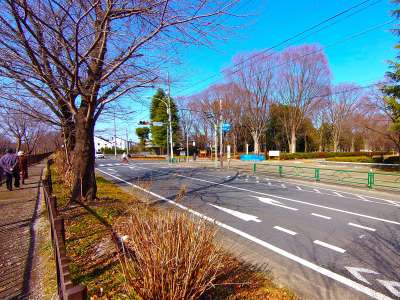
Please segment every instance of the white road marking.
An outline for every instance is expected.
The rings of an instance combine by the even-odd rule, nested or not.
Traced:
[[[337,192],[334,192],[334,194],[340,197],[345,197],[343,195]]]
[[[273,184],[270,182],[268,182],[268,185],[271,186]]]
[[[115,169],[107,168],[107,170],[112,171],[116,172],[115,171]]]
[[[392,300],[391,298],[385,295],[348,278],[318,265],[271,244],[224,223],[218,221],[198,212],[155,193],[138,186],[99,169],[97,169],[98,171],[123,182],[151,195],[157,198],[165,201],[180,208],[221,227],[261,246],[284,257],[327,277],[332,279],[364,294],[378,300]]]
[[[98,165],[101,167],[102,167],[106,166],[103,164]]]
[[[272,227],[278,230],[286,233],[290,235],[296,235],[297,233],[288,229],[278,226],[276,226]]]
[[[260,183],[257,179],[256,183]]]
[[[358,237],[361,239],[365,237],[367,235],[363,234]]]
[[[373,270],[368,269],[364,268],[354,267],[345,267],[355,278],[367,284],[370,284],[370,282],[364,277],[359,273],[362,273],[373,274],[378,275],[379,273]]]
[[[268,198],[256,196],[251,196],[257,198],[258,198],[261,202],[275,206],[281,207],[287,209],[295,211],[299,211],[297,210],[299,209],[291,207],[283,205],[282,204],[282,203],[276,200]]]
[[[301,187],[297,186],[296,187],[297,189],[301,191],[303,190]]]
[[[245,221],[253,221],[258,223],[262,221],[256,216],[244,213],[227,208],[226,208],[209,203],[209,205],[220,210],[232,215]]]
[[[317,193],[321,193],[320,190],[316,189],[312,189]]]
[[[365,196],[360,195],[358,195],[356,196],[363,200],[369,200],[364,197]]]
[[[398,222],[386,219],[375,217],[368,215],[353,212],[322,205],[307,202],[303,201],[275,195],[270,194],[256,191],[244,188],[234,186],[230,185],[207,180],[194,177],[191,177],[179,174],[175,174],[176,176],[193,180],[209,183],[216,185],[224,186],[233,189],[244,191],[256,194],[263,195],[280,199],[293,202],[316,207],[323,208],[329,210],[340,212],[347,214],[366,218],[384,222],[393,224],[400,225],[400,222]],[[149,168],[140,167],[139,168],[147,169]],[[155,172],[160,172],[159,170]],[[148,169],[151,170],[153,169]]]
[[[359,228],[364,229],[370,231],[376,231],[376,229],[369,227],[364,226],[357,224],[349,222],[348,225]]]
[[[326,219],[331,219],[331,217],[322,215],[321,214],[311,213],[311,215],[321,218]]]
[[[400,297],[400,282],[395,281],[379,280],[380,279],[376,280],[383,285],[384,285],[386,289],[388,289],[391,293],[397,297]]]
[[[287,187],[283,184],[281,184],[282,189],[283,188],[285,188]]]
[[[135,169],[135,168],[131,166],[132,167],[128,167],[131,169]]]
[[[341,248],[324,242],[317,240],[315,240],[314,243],[316,244],[330,249],[341,253],[345,253],[346,251],[346,250]]]

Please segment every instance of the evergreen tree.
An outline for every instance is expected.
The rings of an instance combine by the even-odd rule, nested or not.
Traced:
[[[150,118],[152,122],[162,122],[165,124],[162,126],[151,126],[151,133],[153,144],[162,148],[166,148],[167,144],[167,136],[168,116],[166,103],[168,103],[168,97],[163,89],[158,89],[152,99],[150,111]],[[173,142],[175,143],[179,140],[180,136],[179,125],[179,119],[176,105],[172,97],[170,100],[172,116]]]
[[[140,127],[136,128],[136,133],[139,138],[141,146],[145,146],[145,143],[149,138],[150,129],[147,127]]]
[[[382,89],[386,96],[385,101],[387,111],[390,112],[390,117],[393,123],[390,130],[392,130],[400,135],[400,87],[400,64],[399,60],[400,56],[399,54],[394,61],[390,61],[390,70],[386,73],[389,83]],[[400,18],[400,9],[395,9],[392,14],[398,19]],[[400,36],[400,29],[396,27],[393,31],[394,35]],[[392,1],[398,6],[400,4],[400,0],[396,0]],[[398,49],[400,49],[400,43],[395,46]]]

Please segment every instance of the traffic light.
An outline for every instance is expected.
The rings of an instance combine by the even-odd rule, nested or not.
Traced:
[[[151,122],[147,121],[139,121],[139,125],[151,125]]]

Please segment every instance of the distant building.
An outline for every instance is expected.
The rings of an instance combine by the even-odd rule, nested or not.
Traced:
[[[112,138],[110,140],[99,136],[95,136],[94,138],[95,148],[96,152],[101,150],[103,148],[114,148],[114,137],[110,137]],[[134,142],[130,140],[126,141],[127,140],[117,137],[116,136],[116,141],[115,146],[119,149],[123,149],[130,148],[134,145]]]

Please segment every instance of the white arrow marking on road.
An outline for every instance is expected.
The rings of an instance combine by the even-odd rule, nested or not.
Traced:
[[[301,191],[303,189],[301,187],[297,186],[296,187],[297,189]]]
[[[335,192],[333,193],[340,197],[345,197],[343,195],[337,192]]]
[[[370,284],[370,282],[359,273],[363,273],[372,274],[378,275],[379,273],[373,270],[368,269],[364,268],[354,267],[345,267],[355,278],[365,283]]]
[[[230,209],[222,207],[210,203],[208,204],[216,208],[225,212],[241,219],[247,221],[261,222],[261,220],[259,220],[257,216],[252,215],[240,212]]]
[[[397,297],[400,297],[400,282],[393,281],[379,280],[380,279],[376,280],[383,285],[384,285],[386,289],[388,289],[391,293]]]
[[[291,207],[283,205],[282,204],[282,203],[276,200],[264,197],[255,196],[251,196],[257,198],[261,201],[261,202],[276,206],[284,208],[291,210],[297,211],[299,209]]]
[[[312,189],[317,193],[322,193],[317,189]]]

